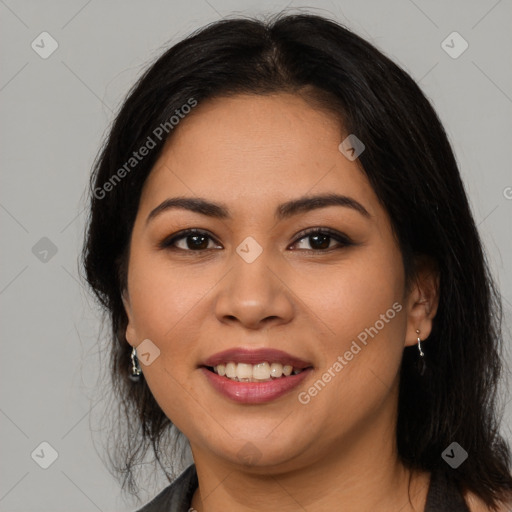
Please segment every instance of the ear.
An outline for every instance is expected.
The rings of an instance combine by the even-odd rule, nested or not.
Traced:
[[[429,336],[432,330],[433,320],[437,312],[439,302],[440,284],[439,271],[437,265],[432,258],[422,256],[415,259],[415,275],[412,279],[406,301],[407,325],[405,345],[410,346],[416,344],[418,337],[423,341]]]
[[[133,315],[130,301],[129,296],[127,289],[124,289],[121,294],[122,301],[125,309],[126,314],[128,319],[125,336],[127,341],[132,347],[137,346],[136,340],[137,340],[135,328],[133,319]]]

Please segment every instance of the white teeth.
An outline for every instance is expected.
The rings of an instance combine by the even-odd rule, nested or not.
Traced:
[[[253,373],[252,364],[238,363],[237,367],[236,368],[236,375],[240,381],[251,379],[253,377]]]
[[[236,365],[234,362],[230,362],[226,364],[225,373],[226,377],[231,378],[235,378],[236,376]]]
[[[284,376],[290,376],[293,372],[294,376],[303,370],[295,369],[290,365],[283,365],[279,363],[274,363],[262,362],[255,365],[244,363],[229,362],[225,364],[219,364],[213,368],[214,372],[221,376],[225,376],[230,379],[243,382],[267,381]]]
[[[270,367],[270,375],[275,378],[278,378],[282,376],[283,371],[283,367],[281,364],[277,363],[272,363]]]
[[[268,362],[264,362],[253,366],[252,368],[253,378],[259,380],[266,380],[270,378],[271,374],[270,366]]]

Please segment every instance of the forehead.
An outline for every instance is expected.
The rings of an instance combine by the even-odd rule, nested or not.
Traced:
[[[225,203],[237,202],[239,207],[263,206],[306,194],[329,193],[336,192],[357,197],[361,201],[366,201],[369,211],[376,207],[376,198],[368,181],[357,160],[349,161],[338,148],[345,136],[339,117],[317,108],[298,95],[281,93],[270,95],[246,95],[218,98],[200,103],[191,114],[182,121],[166,144],[158,160],[145,183],[140,204],[148,209],[171,195],[197,196],[214,198]]]

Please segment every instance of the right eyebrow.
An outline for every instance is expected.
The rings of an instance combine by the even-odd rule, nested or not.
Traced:
[[[201,198],[183,197],[167,198],[159,205],[151,211],[146,220],[146,224],[154,218],[165,211],[173,209],[184,209],[207,216],[220,219],[231,219],[228,209],[223,205],[213,203]]]

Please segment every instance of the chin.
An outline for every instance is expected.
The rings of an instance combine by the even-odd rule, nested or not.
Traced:
[[[234,437],[229,439],[227,444],[221,447],[217,446],[213,447],[211,451],[218,457],[223,458],[226,462],[244,467],[246,469],[250,469],[257,473],[267,473],[272,468],[276,470],[285,471],[292,468],[296,469],[297,465],[297,458],[305,462],[303,455],[305,447],[302,449],[295,436],[283,434],[277,437],[272,440],[264,437],[259,439],[252,437],[246,432],[244,438],[238,438]]]

